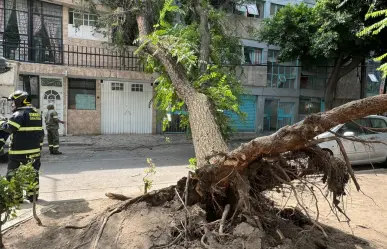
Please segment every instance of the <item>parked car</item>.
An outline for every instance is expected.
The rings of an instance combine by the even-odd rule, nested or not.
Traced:
[[[380,141],[383,143],[365,143],[354,141],[352,141],[342,138],[341,139],[351,164],[355,165],[373,163],[379,163],[386,162],[387,156],[387,117],[376,115],[371,115],[358,120],[338,125],[330,130],[345,137],[350,137],[373,141]],[[343,158],[338,145],[334,139],[333,141],[324,142],[319,144],[322,149],[328,151],[332,156]],[[326,132],[318,136],[314,139],[324,138],[334,136],[331,132]],[[386,131],[377,132],[363,127],[378,128],[385,128]]]

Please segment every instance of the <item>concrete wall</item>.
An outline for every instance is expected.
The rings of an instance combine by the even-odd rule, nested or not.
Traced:
[[[261,25],[261,19],[257,18],[247,17],[238,15],[234,15],[230,14],[225,17],[224,21],[227,26],[230,33],[230,35],[241,38],[250,39],[254,40],[255,38],[251,33],[254,29],[258,29]]]
[[[20,62],[19,67],[19,74],[32,74],[36,75],[59,76],[64,76],[80,78],[103,79],[105,80],[121,78],[119,79],[141,80],[153,82],[156,78],[156,74],[147,74],[142,72],[132,71],[126,71],[106,69],[94,68],[75,67],[58,65],[51,65],[28,63]]]
[[[10,62],[11,70],[5,73],[1,73],[0,76],[0,97],[8,97],[15,89],[16,84],[18,79],[18,68],[19,64],[16,62]]]
[[[77,135],[90,135],[101,134],[101,98],[100,100],[101,92],[101,84],[100,80],[96,80],[96,110],[82,110],[68,109],[67,112],[68,117],[67,118],[67,133]],[[67,103],[68,98],[66,98]],[[65,88],[68,89],[68,87]]]
[[[243,72],[240,78],[242,85],[247,86],[259,86],[266,87],[267,83],[267,67],[265,66],[243,66]],[[241,73],[241,71],[237,73]]]

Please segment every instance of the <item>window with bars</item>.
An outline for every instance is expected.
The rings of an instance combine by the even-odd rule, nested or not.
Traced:
[[[69,12],[69,24],[73,24],[76,26],[82,26],[80,25],[95,27],[97,18],[97,15],[89,13],[84,13],[79,11],[73,10],[75,9],[70,9]]]
[[[143,84],[132,84],[131,87],[131,91],[134,92],[143,92]]]
[[[299,114],[306,115],[307,115],[320,112],[321,110],[321,99],[319,98],[313,98],[301,97],[299,101]]]
[[[62,63],[62,6],[40,1],[28,0],[0,0],[0,55],[10,59],[22,61],[40,62],[58,64]]]
[[[124,91],[124,83],[113,82],[112,84],[111,82],[111,87],[112,91]]]
[[[68,109],[85,110],[96,110],[96,80],[82,79],[78,79],[68,78]]]
[[[28,92],[31,98],[32,104],[34,107],[39,108],[40,106],[40,102],[39,93],[40,89],[39,82],[39,76],[35,75],[19,75],[19,82],[18,89]]]
[[[296,77],[298,73],[298,67],[294,66],[294,62],[290,62],[278,63],[279,50],[268,50],[267,69],[267,87],[282,88],[294,88],[295,86]]]
[[[262,49],[258,48],[250,47],[244,47],[244,63],[250,65],[255,65],[262,64]]]

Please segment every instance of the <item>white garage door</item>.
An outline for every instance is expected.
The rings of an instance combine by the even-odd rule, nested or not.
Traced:
[[[149,103],[152,98],[152,87],[150,83],[141,83],[104,81],[101,84],[101,128],[102,134],[146,134],[152,133],[152,106],[149,106]]]

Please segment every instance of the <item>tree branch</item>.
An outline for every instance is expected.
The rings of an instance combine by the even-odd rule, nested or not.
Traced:
[[[351,62],[347,65],[343,65],[343,66],[340,70],[339,78],[341,78],[343,77],[352,71],[356,68],[358,67],[361,62],[362,59],[359,57],[354,57],[356,58],[352,58]]]
[[[195,89],[190,85],[185,73],[186,70],[184,68],[181,64],[177,62],[177,59],[172,57],[165,51],[161,48],[157,47],[149,42],[146,41],[146,36],[150,34],[149,26],[149,22],[145,13],[139,12],[136,17],[139,30],[140,38],[139,40],[140,44],[146,43],[145,47],[147,52],[151,54],[163,64],[179,97],[187,103],[190,96],[194,95]]]
[[[261,137],[256,138],[232,151],[228,154],[224,161],[219,164],[224,167],[231,166],[230,171],[235,169],[239,171],[245,168],[256,159],[265,155],[277,155],[289,151],[295,151],[304,148],[309,144],[309,140],[322,133],[329,130],[339,124],[358,119],[376,113],[387,111],[387,95],[379,95],[359,100],[350,102],[326,112],[308,116],[303,123],[298,123],[291,126],[284,127],[275,133],[269,136]]]
[[[202,1],[198,0],[197,0],[195,4],[195,10],[197,14],[200,18],[200,22],[199,29],[201,39],[200,46],[199,67],[201,73],[203,73],[206,71],[207,65],[209,61],[210,49],[210,42],[211,38],[208,25],[208,12],[207,8],[203,8],[200,3]],[[207,3],[207,0],[203,2]]]

